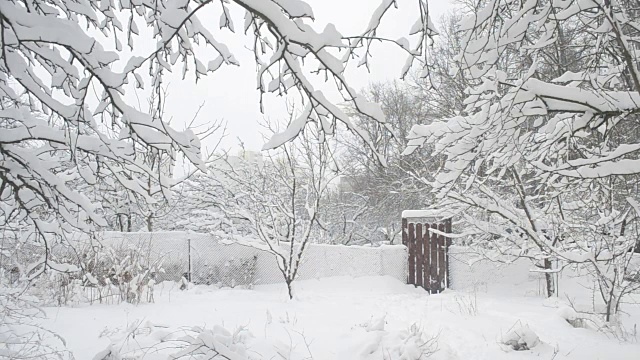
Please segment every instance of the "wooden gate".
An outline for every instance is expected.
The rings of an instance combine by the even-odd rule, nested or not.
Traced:
[[[403,244],[408,247],[408,276],[407,283],[422,287],[432,294],[439,293],[449,286],[449,269],[448,248],[451,243],[451,239],[430,230],[435,229],[442,233],[451,233],[451,219],[447,219],[440,223],[424,223],[411,221],[406,218],[402,218],[402,225],[403,230],[402,234]]]

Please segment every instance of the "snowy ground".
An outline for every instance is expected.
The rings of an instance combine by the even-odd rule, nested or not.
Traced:
[[[138,335],[116,345],[126,350],[149,344],[184,326],[202,326],[210,329],[219,324],[232,332],[240,326],[247,330],[236,333],[235,339],[246,346],[248,354],[254,358],[277,359],[415,359],[419,347],[418,336],[424,340],[437,335],[438,350],[431,358],[439,359],[640,359],[640,344],[631,337],[631,341],[621,341],[613,336],[590,329],[574,328],[561,316],[566,310],[561,302],[534,297],[465,293],[450,291],[434,296],[389,277],[338,278],[302,281],[297,284],[295,300],[287,300],[284,285],[260,285],[253,290],[219,289],[199,285],[187,291],[179,291],[173,284],[164,283],[157,286],[155,304],[90,305],[68,308],[48,308],[46,326],[62,335],[77,359],[89,359],[135,327]],[[501,340],[510,330],[527,326],[540,337],[541,343],[530,350],[516,352],[501,344]],[[627,327],[640,322],[640,307],[628,306],[629,315],[624,315]]]

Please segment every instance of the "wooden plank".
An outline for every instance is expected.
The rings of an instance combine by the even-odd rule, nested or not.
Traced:
[[[415,235],[415,248],[416,258],[415,262],[416,272],[416,285],[423,287],[423,253],[422,240],[421,242],[422,236],[422,223],[416,224]]]
[[[408,237],[409,259],[408,257],[409,265],[409,279],[408,284],[415,284],[415,242],[414,223],[408,223]]]
[[[438,265],[437,261],[438,257],[438,235],[434,232],[432,232],[430,242],[430,255],[431,259],[430,268],[430,293],[434,294],[439,292],[438,287],[438,279],[437,277]],[[431,227],[433,230],[438,228],[437,224],[432,224]]]
[[[424,224],[424,231],[423,238],[419,240],[422,244],[424,250],[423,253],[423,279],[424,287],[428,292],[430,289],[430,266],[431,261],[430,252],[430,241],[429,224]]]
[[[446,267],[446,240],[444,235],[439,235],[438,238],[438,287],[439,291],[443,291],[445,287]],[[445,223],[440,223],[438,229],[440,231],[445,233]]]
[[[446,264],[445,269],[446,269],[445,278],[445,288],[450,288],[451,281],[450,274],[449,250],[449,246],[450,247],[452,242],[452,238],[450,237],[446,237],[445,260]],[[445,220],[445,231],[449,234],[453,233],[452,232],[452,219],[450,218]]]
[[[408,248],[408,235],[407,230],[408,232],[407,226],[408,228],[408,222],[406,218],[402,218],[402,244]],[[408,256],[407,258],[407,271],[406,275],[405,280],[407,284],[409,283],[408,272]],[[407,257],[408,255],[408,249],[407,251]]]
[[[406,246],[407,246],[408,237],[407,230],[408,222],[406,218],[403,218],[402,221],[402,244]]]

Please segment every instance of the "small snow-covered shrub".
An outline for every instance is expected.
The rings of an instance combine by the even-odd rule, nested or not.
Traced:
[[[138,303],[142,301],[153,301],[153,286],[155,282],[156,274],[162,271],[162,259],[158,257],[152,258],[149,252],[149,245],[144,243],[124,243],[111,246],[86,246],[78,250],[76,257],[82,270],[77,279],[81,282],[83,291],[87,300],[92,303],[96,301],[103,302],[125,302]]]
[[[564,306],[558,309],[557,314],[573,327],[576,328],[583,328],[587,327],[584,317],[580,317],[574,308],[568,306]]]
[[[123,243],[117,246],[111,246],[102,248],[93,252],[93,258],[87,263],[85,277],[85,285],[101,288],[101,297],[115,296],[118,300],[133,303],[138,303],[142,301],[153,302],[153,286],[156,281],[156,275],[163,271],[161,257],[151,258],[148,244],[140,243]]]
[[[368,322],[363,324],[359,324],[358,327],[362,327],[367,333],[371,333],[372,336],[368,336],[360,351],[363,358],[370,359],[397,360],[395,359],[410,360],[417,360],[424,359],[435,353],[438,349],[438,335],[429,335],[424,333],[423,329],[419,325],[414,323],[407,330],[393,331],[385,330],[385,316],[373,318]]]
[[[518,322],[504,335],[502,336],[501,343],[506,346],[513,350],[518,351],[522,351],[529,350],[541,343],[540,339],[534,331],[530,329],[528,325],[523,325]]]
[[[436,352],[438,348],[438,335],[431,335],[425,334],[422,328],[418,324],[414,323],[407,330],[399,332],[399,338],[403,341],[402,346],[401,359],[414,360],[425,359],[423,358],[428,357]]]
[[[140,359],[145,358],[166,359],[248,359],[248,342],[253,339],[253,335],[243,327],[237,328],[233,333],[221,326],[216,325],[210,329],[199,327],[185,327],[172,329],[164,325],[155,324],[149,321],[136,320],[128,325],[126,329],[106,329],[101,336],[107,337],[111,342],[106,349],[99,352],[94,356],[93,360]],[[153,357],[146,355],[153,354]]]
[[[185,334],[174,340],[169,340],[177,347],[183,347],[181,350],[171,355],[171,359],[186,359],[201,358],[214,359],[220,354],[220,358],[235,359],[245,359],[249,356],[247,352],[248,348],[246,342],[253,336],[244,328],[239,328],[233,333],[218,325],[210,329],[206,329],[198,327],[194,327],[185,331]]]
[[[78,271],[62,272],[48,269],[31,283],[29,293],[38,297],[43,304],[62,306],[72,303],[93,302],[119,303],[124,302],[136,303],[153,301],[153,286],[156,282],[156,275],[162,271],[162,259],[158,257],[152,258],[149,253],[149,246],[142,243],[124,243],[114,246],[95,247],[87,246],[77,248],[74,252],[68,251],[57,255],[57,260],[62,263],[77,264]]]
[[[77,256],[73,255],[73,249],[67,245],[55,243],[51,244],[47,260],[48,264],[46,267],[42,265],[45,258],[43,250],[37,244],[29,242],[22,242],[16,239],[2,239],[7,242],[0,253],[0,287],[20,289],[28,295],[38,299],[39,305],[61,306],[73,302],[77,303],[85,300],[82,290],[81,275],[79,269]],[[55,266],[59,270],[54,270],[51,266]]]
[[[73,303],[76,304],[88,301],[84,289],[79,272],[69,273],[65,273],[56,271],[48,270],[31,282],[31,286],[28,289],[28,293],[38,298],[41,305],[56,306],[65,306]]]
[[[560,306],[556,314],[563,319],[574,328],[582,328],[594,330],[603,333],[609,337],[614,338],[622,342],[637,342],[638,338],[637,323],[632,326],[628,327],[619,319],[619,314],[612,318],[614,321],[607,321],[604,313],[596,308],[584,310],[587,306],[582,306],[582,309],[571,301],[569,301],[569,305]]]
[[[596,330],[602,329],[606,324],[602,315],[597,314],[590,312],[582,312],[576,310],[573,304],[570,306],[562,306],[558,309],[557,314],[573,327],[576,328],[582,328]]]
[[[197,271],[192,280],[195,283],[210,285],[218,285],[233,288],[237,286],[243,286],[252,287],[254,283],[256,271],[257,259],[257,254],[250,257],[240,258],[234,258],[228,259],[225,263],[211,266],[205,265]]]
[[[456,294],[454,297],[455,302],[457,305],[459,313],[463,315],[473,316],[477,316],[478,314],[477,294],[475,291],[474,294]]]

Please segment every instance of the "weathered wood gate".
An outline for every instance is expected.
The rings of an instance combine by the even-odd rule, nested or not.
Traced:
[[[430,230],[434,229],[441,233],[451,233],[451,219],[447,219],[440,223],[427,223],[415,222],[406,218],[402,218],[402,225],[403,230],[402,234],[403,244],[408,247],[408,277],[407,282],[424,288],[432,294],[439,293],[449,286],[449,269],[448,248],[451,243],[451,239],[435,232]]]

